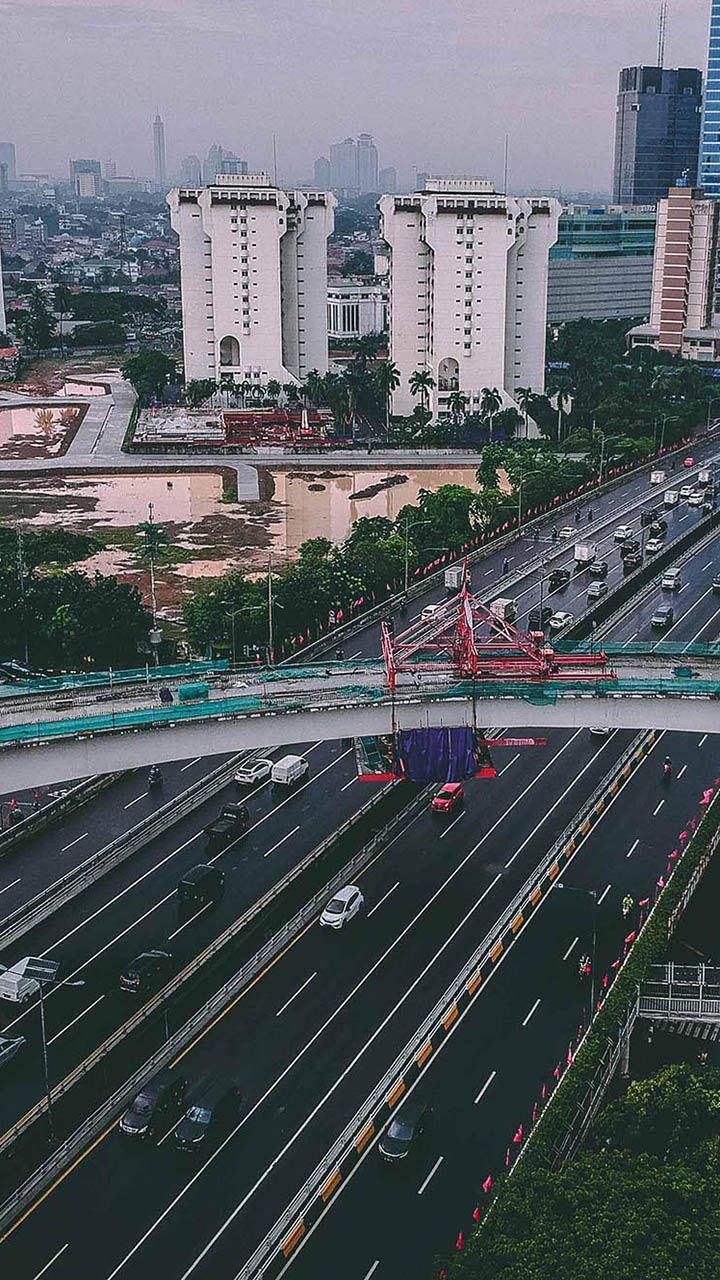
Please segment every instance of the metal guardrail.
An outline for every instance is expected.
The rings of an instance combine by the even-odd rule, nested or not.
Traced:
[[[598,820],[654,744],[657,735],[652,731],[637,736],[592,794],[582,810],[564,830],[484,938],[479,946],[288,1206],[283,1214],[236,1276],[236,1280],[269,1280],[277,1276],[314,1221],[319,1217],[390,1114],[451,1031],[464,1008],[470,1004],[494,968],[512,946],[561,873],[561,869],[575,855]]]
[[[230,979],[121,1086],[0,1206],[0,1233],[10,1226],[14,1220],[54,1178],[64,1171],[80,1152],[110,1124],[147,1081],[172,1061],[262,970],[272,960],[316,917],[338,888],[370,862],[393,836],[398,828],[406,826],[408,819],[427,805],[435,786],[424,789],[316,894]],[[364,806],[365,811],[379,801],[380,795],[387,794],[389,786]],[[167,999],[167,986],[157,999]],[[59,1086],[52,1091],[54,1099],[59,1097]],[[277,894],[279,885],[270,893]]]
[[[258,754],[257,750],[246,750],[220,766],[205,778],[199,780],[178,797],[171,799],[152,815],[99,850],[83,863],[69,871],[58,880],[4,918],[0,935],[0,952],[13,943],[130,856],[207,800],[230,781],[239,764]]]
[[[81,807],[122,777],[123,773],[112,773],[93,777],[68,790],[65,795],[56,798],[40,808],[24,817],[22,821],[8,828],[0,833],[0,858],[53,823],[57,819]]]

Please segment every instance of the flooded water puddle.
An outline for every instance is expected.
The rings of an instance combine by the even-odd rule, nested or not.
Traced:
[[[35,406],[0,407],[0,459],[51,457],[63,454],[74,436],[86,411],[86,406],[60,406],[49,404],[39,404]]]

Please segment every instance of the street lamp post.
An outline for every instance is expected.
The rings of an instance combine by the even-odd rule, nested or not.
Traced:
[[[720,403],[720,398],[716,397],[713,397],[708,399],[707,411],[706,430],[709,430],[710,426],[710,410],[712,405],[716,403]]]
[[[582,894],[591,898],[593,903],[592,916],[592,935],[591,958],[590,989],[590,1013],[589,1022],[592,1023],[595,1011],[595,969],[596,959],[598,895],[596,890],[564,885],[559,882],[556,887],[560,890]]]
[[[82,979],[74,982],[56,980],[60,961],[50,960],[40,957],[29,957],[24,963],[23,973],[26,977],[34,979],[38,983],[43,1067],[45,1091],[47,1102],[49,1141],[52,1147],[55,1143],[55,1131],[52,1104],[52,1089],[50,1079],[44,997],[44,985],[83,987],[86,981]]]
[[[408,588],[409,570],[409,530],[413,528],[431,523],[429,520],[420,520],[412,522],[406,520],[405,525],[404,556],[404,593],[407,597]]]

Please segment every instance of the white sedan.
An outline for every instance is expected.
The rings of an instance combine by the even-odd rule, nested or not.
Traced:
[[[614,538],[615,542],[623,542],[629,539],[633,536],[633,531],[631,526],[627,525],[621,525],[616,528],[614,532]]]
[[[359,888],[354,885],[348,885],[341,889],[325,907],[320,917],[320,925],[338,930],[343,928],[351,919],[359,913],[364,905],[364,898]]]
[[[577,532],[576,528],[570,526],[560,527],[558,535],[560,539],[571,539],[575,537]]]
[[[653,538],[648,540],[645,549],[647,554],[655,554],[663,550],[665,545],[662,539]]]
[[[234,776],[235,783],[242,786],[250,786],[255,785],[268,779],[271,773],[273,765],[272,761],[268,759],[259,759],[239,768]]]
[[[553,631],[559,631],[570,625],[574,620],[574,616],[571,612],[558,611],[549,619],[549,628]]]

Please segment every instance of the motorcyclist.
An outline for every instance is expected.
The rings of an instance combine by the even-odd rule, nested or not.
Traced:
[[[591,965],[590,956],[585,955],[580,958],[578,966],[578,972],[580,977],[583,978],[589,977],[591,973]]]
[[[338,660],[343,660],[344,656],[344,651],[342,646],[338,645],[335,650],[335,658]]]
[[[559,533],[557,527],[553,527],[552,532],[552,541],[555,542],[558,540]]]
[[[509,560],[506,556],[503,561],[502,572],[504,575],[508,573],[509,569]]]
[[[591,523],[593,518],[593,512],[592,508],[588,508],[587,515],[587,519],[588,523]]]
[[[536,529],[534,533],[534,539],[533,539],[535,543],[539,542],[540,537],[540,533],[538,529]]]
[[[631,895],[628,894],[624,896],[622,903],[622,913],[624,918],[627,918],[634,905],[634,901]]]
[[[147,781],[150,788],[162,786],[163,780],[162,770],[158,765],[154,765],[150,768]]]
[[[670,756],[666,755],[663,761],[662,774],[664,780],[669,780],[672,775],[672,762]]]

